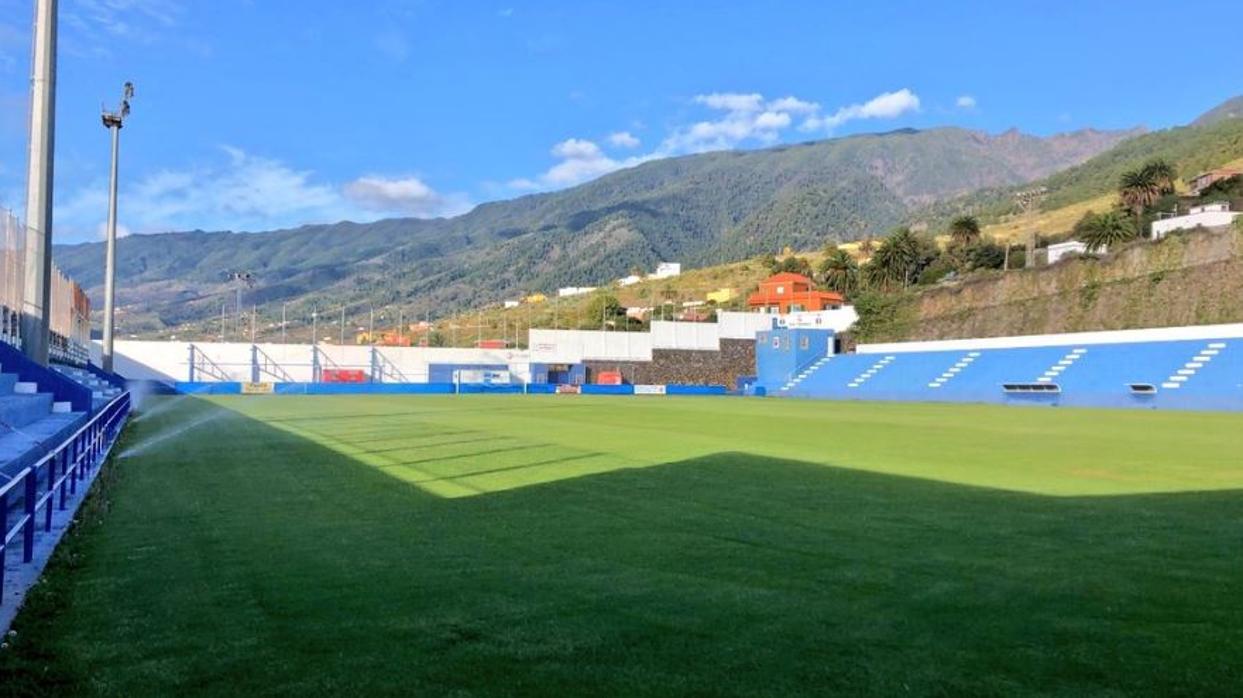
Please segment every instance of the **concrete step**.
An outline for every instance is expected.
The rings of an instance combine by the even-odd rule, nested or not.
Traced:
[[[27,381],[15,381],[13,392],[19,395],[35,395],[38,391],[38,387],[36,383]]]
[[[20,429],[51,414],[53,398],[51,394],[15,394],[0,397],[0,422],[14,429]]]
[[[10,374],[0,373],[0,395],[6,395],[13,394],[14,385],[17,383],[17,376],[14,374]]]
[[[46,454],[47,450],[72,434],[73,430],[82,423],[84,417],[83,413],[61,413],[48,415],[18,430],[8,430],[0,432],[0,483],[5,482],[23,468],[33,463]]]

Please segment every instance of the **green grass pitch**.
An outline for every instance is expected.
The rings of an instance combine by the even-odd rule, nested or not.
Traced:
[[[131,424],[94,494],[19,618],[0,660],[0,692],[37,695],[789,696],[794,695],[1241,695],[1243,680],[1243,415],[1196,413],[786,401],[770,399],[548,396],[168,397]]]

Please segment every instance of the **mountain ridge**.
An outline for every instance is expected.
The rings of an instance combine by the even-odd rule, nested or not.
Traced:
[[[181,232],[129,236],[118,242],[119,327],[126,332],[150,332],[186,321],[215,315],[234,293],[222,280],[227,271],[252,271],[259,283],[243,292],[246,305],[285,301],[321,307],[352,301],[404,305],[414,314],[493,301],[519,291],[598,283],[666,259],[699,266],[742,258],[760,252],[854,238],[899,224],[920,207],[986,187],[1021,184],[1086,159],[1137,134],[1138,130],[1102,131],[1088,129],[1043,138],[1013,131],[991,134],[954,126],[853,136],[753,150],[720,151],[647,162],[568,189],[485,203],[458,217],[316,224],[261,233]],[[57,246],[58,263],[96,295],[102,279],[102,243]]]

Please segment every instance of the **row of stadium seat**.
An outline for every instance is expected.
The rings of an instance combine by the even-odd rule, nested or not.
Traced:
[[[1164,406],[1197,409],[1243,409],[1243,339],[1220,339],[947,351],[901,351],[837,355],[818,359],[780,386],[766,386],[769,395],[839,399],[971,402],[1031,402],[1042,404],[1123,407]]]

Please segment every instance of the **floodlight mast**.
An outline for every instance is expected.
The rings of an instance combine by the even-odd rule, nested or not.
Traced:
[[[57,48],[57,0],[36,0],[33,31],[31,87],[31,108],[29,118],[29,155],[27,176],[25,273],[21,318],[21,337],[24,354],[37,363],[46,366],[49,359],[49,338],[51,265],[52,258],[53,168]]]
[[[106,235],[103,340],[101,355],[102,370],[109,372],[113,371],[114,321],[115,287],[115,256],[117,221],[118,164],[119,154],[119,134],[125,119],[130,113],[129,101],[134,97],[134,88],[132,82],[125,82],[121,102],[115,111],[102,110],[101,118],[104,127],[111,131],[111,161],[108,211]]]

